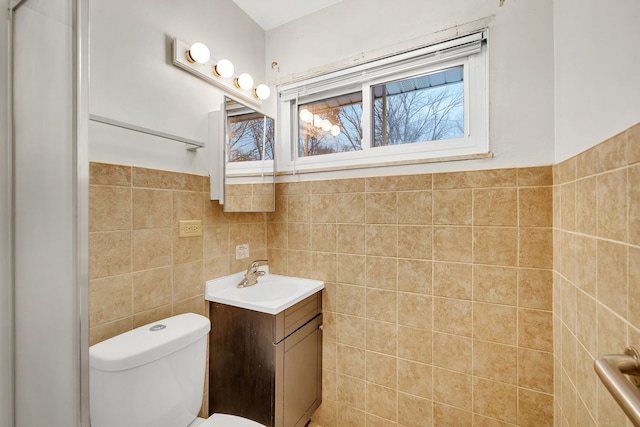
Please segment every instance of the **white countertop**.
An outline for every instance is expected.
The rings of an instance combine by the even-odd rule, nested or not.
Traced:
[[[319,291],[324,288],[324,281],[288,276],[270,274],[268,266],[262,266],[257,269],[265,271],[265,275],[258,278],[258,284],[240,289],[236,286],[244,279],[245,272],[241,272],[210,280],[206,282],[205,295],[206,300],[270,314],[277,314]]]

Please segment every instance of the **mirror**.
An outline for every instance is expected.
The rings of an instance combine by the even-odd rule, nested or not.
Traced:
[[[274,154],[275,120],[268,116],[225,95],[223,120],[224,148],[224,178],[223,194],[220,198],[220,202],[224,204],[224,212],[270,212],[275,210],[275,185],[274,181],[275,173]]]

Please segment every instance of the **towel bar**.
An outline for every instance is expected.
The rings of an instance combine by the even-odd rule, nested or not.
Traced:
[[[603,355],[597,358],[594,364],[595,370],[603,383],[613,397],[633,423],[636,426],[640,427],[640,356],[637,350],[633,347],[627,347],[624,354],[607,355]],[[628,380],[625,375],[629,376]]]
[[[92,114],[91,113],[89,119],[92,121],[105,124],[130,130],[146,134],[184,143],[189,146],[186,150],[194,151],[205,146],[205,143],[198,141],[178,136],[147,128],[131,124],[108,118]]]

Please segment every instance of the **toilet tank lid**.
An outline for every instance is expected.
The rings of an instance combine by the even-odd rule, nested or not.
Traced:
[[[91,346],[89,353],[90,368],[105,371],[121,371],[133,368],[155,361],[190,345],[206,335],[211,328],[209,318],[193,313],[185,313],[148,324],[137,328]]]

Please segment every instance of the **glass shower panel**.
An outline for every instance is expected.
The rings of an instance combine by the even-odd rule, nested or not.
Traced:
[[[78,159],[76,121],[77,112],[76,95],[76,0],[25,0],[12,8],[12,112],[14,269],[15,325],[15,416],[16,426],[49,425],[78,426],[81,411],[79,323],[78,318],[78,253]]]

